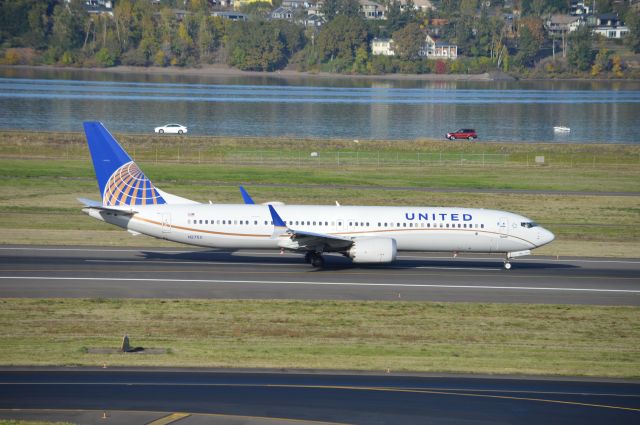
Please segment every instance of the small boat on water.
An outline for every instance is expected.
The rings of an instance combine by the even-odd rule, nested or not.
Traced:
[[[554,132],[558,132],[563,133],[569,132],[572,130],[568,127],[562,126],[553,126]]]

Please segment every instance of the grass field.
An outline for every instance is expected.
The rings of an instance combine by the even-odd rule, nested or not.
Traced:
[[[0,365],[106,365],[254,367],[541,374],[638,378],[640,374],[640,310],[632,307],[389,302],[273,301],[14,299],[0,299]],[[640,257],[640,147],[625,145],[582,145],[457,143],[434,141],[396,142],[320,140],[165,137],[125,135],[119,138],[156,185],[169,192],[203,202],[241,202],[237,186],[244,183],[258,203],[277,199],[288,203],[323,204],[434,205],[504,209],[529,216],[556,233],[557,241],[535,252],[541,254]],[[58,244],[128,246],[171,246],[166,242],[130,234],[82,215],[77,197],[100,199],[88,152],[81,134],[0,132],[0,244]],[[94,349],[117,348],[124,333],[130,336],[132,345],[159,349],[161,354],[93,354]],[[551,191],[547,193],[478,193],[473,190],[511,189]],[[415,188],[462,189],[458,192],[419,191]],[[535,165],[535,157],[544,155],[545,165]],[[632,192],[631,196],[608,194],[603,192]],[[382,186],[398,186],[399,190],[388,190]],[[287,184],[286,188],[267,185]]]
[[[300,368],[492,373],[545,374],[636,378],[640,376],[640,314],[638,308],[584,306],[393,302],[161,300],[1,299],[0,304],[0,358],[5,365],[118,365],[226,367]],[[132,346],[160,349],[161,354],[92,354],[97,349],[118,348],[124,333],[130,337]]]
[[[244,183],[258,202],[278,200],[288,203],[331,204],[336,200],[343,204],[370,205],[430,205],[492,208],[513,211],[534,219],[557,234],[557,241],[535,252],[540,254],[640,257],[640,196],[596,196],[598,192],[640,192],[640,147],[629,145],[514,144],[425,141],[371,141],[268,139],[256,139],[122,135],[118,137],[156,185],[167,191],[202,202],[241,202],[237,186]],[[88,218],[81,213],[76,197],[99,198],[87,147],[82,135],[75,133],[31,133],[1,132],[0,140],[0,244],[81,244],[147,246],[168,244],[143,237],[132,237],[118,229]],[[552,191],[548,194],[508,193],[473,193],[477,190],[506,189]],[[416,191],[415,188],[458,189],[464,191],[453,193]],[[545,156],[545,165],[534,165],[535,156]],[[385,190],[382,186],[406,187],[406,190]],[[287,184],[293,187],[280,188],[261,185]],[[309,151],[318,152],[319,157],[309,157]],[[553,192],[572,191],[571,196]],[[312,187],[295,187],[298,183]]]

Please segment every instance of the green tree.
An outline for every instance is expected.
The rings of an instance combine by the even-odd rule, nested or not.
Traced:
[[[302,27],[291,22],[283,20],[274,20],[271,24],[280,34],[280,40],[283,44],[285,53],[288,58],[306,46],[305,45],[305,38],[304,31]]]
[[[82,4],[81,0],[73,0],[68,4],[56,6],[53,13],[52,46],[61,51],[70,51],[79,47],[84,43],[86,23],[89,18]]]
[[[394,51],[402,60],[414,60],[420,58],[420,52],[425,41],[426,34],[422,28],[416,23],[411,23],[403,28],[393,33]]]
[[[542,28],[540,20],[536,18],[529,20],[523,19],[520,25],[518,36],[518,51],[514,59],[514,61],[517,65],[530,67],[534,64],[540,52],[544,38],[544,34]]]
[[[629,10],[625,17],[625,23],[629,29],[629,31],[624,40],[625,44],[635,53],[640,53],[640,12],[636,11]]]
[[[323,26],[316,42],[320,56],[321,61],[337,59],[350,61],[354,60],[356,50],[360,47],[367,47],[368,33],[365,26],[360,18],[356,18],[344,15],[340,15]]]
[[[357,0],[325,0],[321,9],[322,12],[327,20],[328,21],[333,20],[336,16],[341,15],[347,16],[356,17],[360,16],[360,8],[359,4]]]
[[[356,73],[363,74],[368,72],[368,66],[367,68],[369,56],[367,50],[363,47],[359,47],[356,52],[356,55],[352,69],[353,72]]]
[[[96,59],[99,64],[104,67],[110,67],[115,65],[116,64],[116,60],[115,55],[111,54],[113,53],[108,50],[109,49],[103,48],[98,51],[96,55]]]
[[[568,44],[568,53],[567,57],[570,67],[581,71],[585,71],[589,69],[592,63],[593,58],[592,45],[592,36],[591,29],[585,25],[574,31],[569,35]]]
[[[286,58],[284,50],[284,46],[280,38],[280,32],[272,25],[268,22],[244,22],[234,26],[229,36],[228,46],[229,56],[229,64],[243,70],[266,71],[271,71],[281,68],[286,62]]]
[[[417,21],[416,12],[413,6],[413,2],[409,0],[404,8],[400,7],[403,6],[399,0],[392,0],[389,4],[386,16],[386,28],[389,34],[393,33],[404,27],[408,24]]]

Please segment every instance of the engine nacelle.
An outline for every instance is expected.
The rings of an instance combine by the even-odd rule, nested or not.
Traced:
[[[370,238],[359,238],[355,239],[354,243],[347,253],[354,263],[388,263],[393,261],[396,259],[397,251],[397,244],[395,239],[389,238],[381,238],[374,237]]]

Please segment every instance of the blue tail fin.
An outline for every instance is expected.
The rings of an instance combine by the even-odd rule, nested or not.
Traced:
[[[101,122],[84,122],[83,124],[102,198],[103,206],[132,205],[142,205],[165,204],[166,202],[154,186],[104,126]]]

